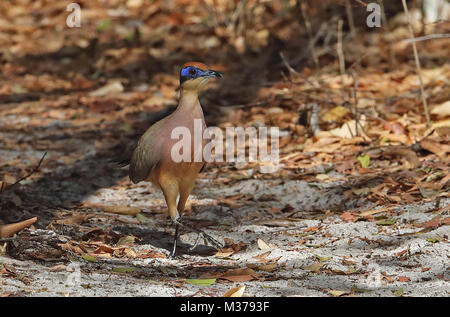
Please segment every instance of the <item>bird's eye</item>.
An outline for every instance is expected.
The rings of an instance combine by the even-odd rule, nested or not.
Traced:
[[[195,68],[191,68],[189,71],[190,75],[196,75],[197,72]]]

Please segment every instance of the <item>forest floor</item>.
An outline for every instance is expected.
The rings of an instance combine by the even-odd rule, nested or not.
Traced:
[[[392,23],[389,31],[366,32],[360,29],[354,41],[344,29],[343,50],[346,74],[339,74],[336,18],[318,24],[314,53],[319,65],[313,63],[307,37],[297,37],[302,28],[292,8],[279,7],[277,0],[253,8],[244,46],[240,24],[205,19],[205,7],[154,1],[148,6],[137,6],[138,1],[125,1],[129,7],[110,8],[95,2],[85,2],[82,28],[66,28],[66,4],[59,1],[45,7],[38,1],[26,7],[15,2],[0,2],[0,117],[0,233],[3,225],[37,217],[36,223],[12,236],[0,238],[0,296],[218,296],[243,290],[243,296],[446,296],[450,295],[449,246],[450,202],[450,89],[449,40],[417,42],[422,62],[422,77],[430,108],[430,124],[425,118],[411,45],[402,41],[410,36],[406,25]],[[261,163],[211,163],[201,173],[182,220],[220,241],[225,247],[218,251],[194,232],[182,230],[177,258],[169,258],[174,230],[161,193],[149,183],[131,184],[125,169],[114,162],[127,155],[146,128],[175,108],[179,94],[178,74],[180,65],[189,60],[201,60],[224,73],[224,79],[211,85],[201,98],[208,126],[276,126],[280,128],[280,168],[272,173],[260,173]],[[318,110],[318,126],[303,118],[312,115],[305,105],[314,105]],[[449,24],[436,24],[435,33],[449,33]],[[214,18],[232,19],[226,8],[215,8],[226,12]]]

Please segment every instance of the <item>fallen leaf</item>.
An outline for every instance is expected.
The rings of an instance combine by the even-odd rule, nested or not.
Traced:
[[[241,286],[233,288],[226,292],[223,296],[224,297],[242,297],[243,294],[245,289],[245,285],[241,285]]]
[[[232,269],[226,272],[220,276],[221,279],[225,279],[234,282],[244,282],[252,280],[258,277],[257,276],[257,275],[253,269],[247,268],[249,269]]]
[[[90,96],[94,97],[109,96],[115,94],[120,93],[124,91],[124,88],[122,84],[119,80],[112,80],[102,87],[89,93]]]
[[[104,211],[106,212],[125,215],[130,215],[134,216],[140,213],[141,209],[137,207],[122,206],[118,205],[120,206],[106,206],[104,207]]]
[[[316,272],[319,272],[323,265],[323,263],[319,262],[313,264],[312,265],[300,267],[304,270]]]
[[[437,216],[430,220],[422,223],[416,224],[415,225],[416,227],[431,228],[437,228],[440,226],[445,225],[449,225],[450,223],[450,217],[448,217],[441,219],[441,216]]]
[[[136,270],[136,268],[132,267],[116,267],[112,269],[113,272],[120,273],[128,273],[132,272]]]
[[[78,225],[82,223],[89,218],[93,217],[92,216],[92,215],[83,214],[79,214],[67,218],[61,219],[54,221],[58,224],[73,225]]]
[[[82,253],[82,258],[86,260],[87,261],[92,262],[96,262],[97,260],[97,258],[91,255],[84,253]]]
[[[215,283],[216,281],[216,279],[214,278],[210,279],[188,279],[187,278],[186,283],[199,286],[209,286]]]
[[[118,242],[115,244],[118,246],[128,246],[134,244],[135,240],[135,237],[131,236],[127,236],[120,238]]]
[[[406,276],[400,276],[396,279],[400,282],[409,282],[410,280],[410,278]]]
[[[350,113],[350,110],[348,108],[341,106],[337,106],[332,109],[324,114],[322,118],[325,121],[337,121],[344,117],[345,116]]]
[[[394,225],[396,223],[396,219],[389,219],[385,220],[381,220],[377,222],[376,221],[376,225],[383,226],[387,226]]]
[[[271,263],[265,264],[247,264],[247,267],[259,271],[274,272],[277,268],[277,263],[275,262]]]
[[[266,242],[261,239],[258,239],[257,242],[258,246],[260,250],[266,250],[271,248]]]
[[[366,154],[362,156],[358,156],[357,159],[360,163],[363,168],[368,168],[370,164],[370,158],[369,154],[366,153]]]
[[[349,294],[349,292],[340,290],[328,290],[328,293],[333,296],[336,297],[337,297],[341,296],[345,294]]]
[[[395,295],[399,297],[403,297],[404,293],[404,292],[403,288],[401,288],[395,291]]]
[[[443,117],[450,116],[450,100],[448,100],[443,103],[436,106],[431,109],[430,113],[433,114],[438,115],[436,116]]]
[[[436,243],[440,242],[439,238],[429,238],[428,237],[427,242]]]
[[[0,238],[5,238],[13,235],[25,228],[30,226],[37,221],[37,217],[34,217],[27,220],[20,222],[4,225],[0,225]]]
[[[361,125],[363,128],[366,124],[366,118],[363,114],[360,119],[358,125],[355,120],[351,120],[343,124],[341,127],[333,129],[329,131],[332,135],[342,138],[350,139],[356,136],[357,136],[357,130],[360,135],[364,131],[361,131]]]

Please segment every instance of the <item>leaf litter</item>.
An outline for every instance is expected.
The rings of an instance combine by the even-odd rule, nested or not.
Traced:
[[[129,294],[113,286],[130,281],[113,275],[105,285],[95,274],[126,274],[136,285],[151,284],[148,288],[136,287],[128,291],[138,295],[173,295],[172,285],[186,296],[208,276],[202,288],[210,296],[279,296],[283,295],[352,296],[442,296],[446,290],[445,264],[448,259],[449,144],[448,45],[443,40],[417,44],[426,62],[422,75],[430,103],[431,126],[426,125],[417,93],[417,76],[411,65],[411,52],[401,44],[406,25],[394,25],[396,32],[360,32],[356,41],[344,41],[345,64],[358,76],[340,75],[336,61],[328,52],[335,50],[317,28],[314,33],[320,40],[312,48],[320,67],[315,66],[313,56],[299,56],[308,43],[297,35],[303,31],[294,9],[277,1],[258,4],[255,0],[245,2],[252,17],[243,22],[225,2],[213,6],[220,14],[211,15],[211,0],[199,6],[181,0],[167,5],[157,0],[146,6],[140,1],[126,1],[126,12],[107,4],[85,3],[90,15],[83,20],[83,28],[61,37],[54,30],[65,24],[66,14],[63,4],[33,2],[34,13],[45,16],[45,26],[29,16],[27,2],[0,2],[0,26],[8,26],[0,32],[0,215],[2,287],[0,295],[18,294],[24,289],[14,284],[16,278],[34,294],[58,295]],[[233,124],[245,127],[267,125],[280,127],[280,169],[272,174],[260,174],[259,163],[230,164],[220,163],[209,164],[199,180],[185,217],[226,243],[222,251],[203,244],[189,252],[197,238],[194,232],[183,232],[180,258],[168,259],[173,230],[165,212],[163,197],[149,184],[131,185],[124,170],[112,168],[109,160],[122,154],[150,124],[169,113],[178,102],[178,66],[195,56],[225,73],[225,80],[206,91],[202,100],[208,124],[224,128]],[[78,265],[83,275],[91,279],[80,288],[65,288],[65,278],[56,274],[71,272],[71,264]],[[314,25],[323,18],[319,3],[306,6]],[[314,117],[304,105],[317,103],[318,123],[314,126]],[[33,222],[3,234],[10,225],[36,218]],[[363,42],[372,43],[370,59],[358,45]],[[40,274],[52,274],[62,287],[40,278]],[[47,150],[48,154],[39,169],[33,169]],[[446,24],[436,24],[437,32],[446,33]],[[325,19],[329,30],[334,29],[333,19]],[[337,16],[340,6],[330,5],[331,11]]]

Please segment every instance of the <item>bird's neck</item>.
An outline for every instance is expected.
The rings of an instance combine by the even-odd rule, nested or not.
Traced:
[[[198,93],[197,91],[187,90],[181,90],[181,93],[177,110],[187,110],[192,111],[198,108],[202,109],[201,108],[198,97]]]

